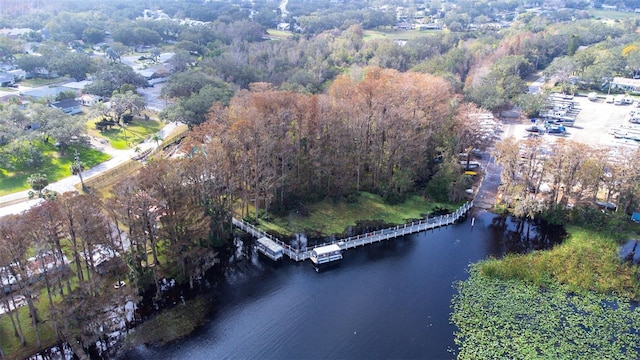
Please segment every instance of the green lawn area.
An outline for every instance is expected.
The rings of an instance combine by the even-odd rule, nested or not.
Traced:
[[[26,358],[42,350],[50,347],[56,345],[57,341],[55,333],[47,291],[44,282],[39,282],[40,288],[34,291],[38,294],[34,300],[34,305],[37,309],[38,316],[41,321],[38,325],[40,339],[42,343],[40,349],[36,345],[36,341],[35,330],[32,324],[27,305],[17,309],[20,319],[21,325],[27,345],[23,348],[20,344],[19,337],[14,336],[12,324],[8,316],[0,315],[0,343],[6,359],[21,359]],[[112,276],[108,278],[99,277],[97,282],[98,286],[103,286],[102,292],[116,291],[110,286],[117,280],[121,278],[117,276]],[[70,279],[70,286],[74,291],[79,285],[79,278],[75,275],[77,271],[73,262],[70,266],[74,274]],[[52,289],[56,289],[52,294],[52,300],[54,304],[58,304],[62,301],[62,297],[57,291],[55,284],[52,284]],[[87,269],[82,269],[86,279],[87,277]],[[66,283],[63,283],[65,294],[67,290]],[[105,280],[102,284],[99,281]],[[64,324],[60,324],[61,329]]]
[[[4,315],[0,315],[0,334],[2,349],[7,359],[21,359],[26,358],[40,350],[35,341],[36,337],[27,306],[24,306],[17,309],[19,316],[22,329],[27,343],[25,347],[20,346],[19,337],[14,336],[12,323],[8,316]],[[38,299],[33,302],[37,309],[39,317],[43,320],[38,326],[40,339],[42,344],[42,349],[55,345],[56,341],[55,333],[52,322],[49,319],[49,306],[46,291],[40,292]]]
[[[620,20],[640,18],[640,14],[632,12],[626,12],[609,10],[593,9],[588,9],[587,12],[592,16],[597,19],[603,19]]]
[[[395,205],[386,204],[380,196],[365,192],[361,192],[356,202],[351,203],[343,202],[335,202],[331,199],[327,199],[320,202],[308,205],[309,217],[297,216],[275,217],[269,222],[261,220],[260,227],[266,230],[272,230],[284,235],[291,235],[297,232],[308,230],[312,230],[326,235],[343,233],[348,226],[356,225],[357,220],[377,220],[392,224],[402,224],[413,219],[421,218],[437,207],[457,208],[457,206],[429,202],[420,196],[416,195],[410,197],[403,203]]]
[[[267,32],[269,36],[270,37],[274,39],[285,39],[290,37],[293,36],[293,33],[289,31],[285,31],[273,29],[268,29]]]
[[[33,79],[26,79],[19,81],[19,85],[23,86],[32,87],[37,87],[57,84],[67,80],[69,80],[65,78],[47,79],[35,78],[31,78]]]
[[[125,347],[135,346],[139,344],[144,344],[163,345],[185,336],[191,333],[198,327],[202,325],[213,309],[213,305],[205,296],[200,296],[189,300],[184,304],[179,304],[171,308],[163,310],[153,315],[152,317],[136,327],[134,332],[127,336]]]
[[[133,148],[144,140],[160,130],[164,126],[160,121],[151,119],[147,120],[139,118],[135,118],[131,123],[123,127],[116,126],[111,129],[100,132],[95,129],[95,124],[97,120],[92,120],[88,122],[89,133],[94,136],[108,140],[113,148],[121,150],[125,150]]]
[[[47,177],[50,183],[72,175],[70,171],[70,166],[74,158],[74,149],[78,150],[80,160],[84,163],[86,168],[90,168],[98,164],[111,159],[109,155],[94,149],[79,147],[69,147],[63,155],[59,151],[53,144],[45,144],[39,143],[37,146],[41,148],[44,156],[44,163],[39,169],[23,168],[19,168],[14,171],[10,171],[6,169],[0,169],[0,196],[23,190],[30,189],[27,179],[32,173],[44,173]]]
[[[410,40],[418,38],[432,36],[436,34],[441,33],[441,31],[412,30],[396,30],[391,29],[387,30],[363,30],[363,38],[366,42],[368,40],[386,38],[394,40]]]

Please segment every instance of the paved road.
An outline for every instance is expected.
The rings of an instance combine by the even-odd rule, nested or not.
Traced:
[[[497,165],[489,152],[484,153],[481,161],[484,171],[484,177],[474,199],[474,207],[489,210],[493,208],[500,183],[501,166]]]
[[[539,78],[529,86],[528,92],[531,94],[537,94],[541,92],[541,88],[544,84],[545,80],[545,77],[543,76]]]
[[[111,155],[111,159],[83,172],[83,179],[89,179],[117,166],[131,159],[136,153],[134,149],[126,150],[119,150],[113,149],[110,145],[100,143],[92,139],[92,144],[99,150]],[[23,191],[3,196],[0,197],[0,217],[12,214],[17,214],[26,210],[42,201],[42,199],[36,199],[28,200],[28,190]],[[70,176],[48,185],[46,189],[52,190],[61,193],[69,191],[77,191],[76,185],[80,184],[80,180],[78,176]],[[163,139],[170,134],[180,124],[174,123],[169,123],[158,132]],[[141,151],[157,147],[156,142],[149,139],[138,145]]]

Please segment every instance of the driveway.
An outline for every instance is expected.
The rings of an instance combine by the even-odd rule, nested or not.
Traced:
[[[148,109],[158,112],[162,111],[165,108],[174,102],[166,100],[160,98],[161,90],[165,83],[158,83],[153,86],[145,88],[139,88],[136,90],[143,98],[145,102]]]

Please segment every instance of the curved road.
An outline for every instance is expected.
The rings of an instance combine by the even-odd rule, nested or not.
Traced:
[[[126,150],[117,150],[112,148],[108,143],[104,144],[92,138],[92,145],[97,149],[110,155],[111,159],[96,166],[82,172],[83,179],[89,179],[121,164],[132,158],[136,153],[134,149]],[[25,190],[0,197],[0,217],[13,214],[18,214],[43,201],[42,199],[28,199],[28,194],[29,190]],[[46,189],[52,190],[61,193],[72,191],[77,191],[76,185],[80,184],[80,180],[78,176],[70,176],[48,185]],[[169,123],[158,132],[161,138],[166,138],[180,124],[174,123]],[[159,146],[154,141],[148,139],[137,146],[142,151]]]

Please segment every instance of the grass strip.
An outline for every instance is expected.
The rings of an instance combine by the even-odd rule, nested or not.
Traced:
[[[342,201],[338,202],[328,199],[306,206],[307,214],[301,214],[294,212],[285,216],[273,216],[269,221],[261,220],[260,227],[264,230],[273,231],[286,236],[290,236],[296,233],[313,231],[323,236],[343,233],[348,227],[353,226],[360,221],[378,221],[388,224],[402,224],[412,220],[422,218],[438,207],[444,208],[455,209],[459,206],[431,202],[418,195],[411,196],[403,203],[391,205],[386,203],[380,196],[361,191],[354,202],[348,202]]]
[[[130,347],[140,344],[160,346],[179,339],[191,333],[200,326],[203,325],[212,308],[209,299],[204,296],[199,296],[195,298],[187,301],[183,304],[179,304],[172,308],[163,310],[136,327],[127,337],[125,346]]]

